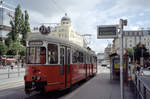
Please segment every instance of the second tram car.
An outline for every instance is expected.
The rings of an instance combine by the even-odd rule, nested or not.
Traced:
[[[27,46],[26,65],[26,73],[24,77],[25,83],[25,92],[28,94],[33,91],[45,91],[45,92],[67,88],[78,82],[91,76],[92,76],[96,75],[97,71],[96,56],[94,52],[95,51],[93,51],[70,42],[63,39],[57,38],[51,36],[45,35],[43,35],[39,33],[32,33],[29,37],[27,41]]]

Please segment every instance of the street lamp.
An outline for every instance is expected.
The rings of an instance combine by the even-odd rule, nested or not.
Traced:
[[[127,26],[127,20],[120,19],[120,25],[119,23],[120,27],[120,49],[121,47],[120,52],[120,85],[121,95],[121,99],[124,99],[123,88],[123,26]]]

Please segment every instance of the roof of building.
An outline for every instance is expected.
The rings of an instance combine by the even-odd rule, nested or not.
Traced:
[[[71,20],[67,15],[67,14],[66,12],[64,17],[62,17],[61,21],[71,21]]]

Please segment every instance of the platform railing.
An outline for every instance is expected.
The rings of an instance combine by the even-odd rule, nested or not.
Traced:
[[[150,99],[150,89],[148,85],[147,87],[147,84],[143,81],[142,81],[138,75],[135,75],[135,84],[134,82],[135,88],[135,93],[136,99]]]
[[[15,66],[8,65],[6,66],[0,66],[0,81],[2,79],[6,79],[14,77],[19,77],[24,75],[25,74],[25,70],[24,66],[22,67],[23,66],[19,66],[15,65]]]

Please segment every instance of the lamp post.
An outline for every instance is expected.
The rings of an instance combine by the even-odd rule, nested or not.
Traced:
[[[124,99],[123,86],[123,26],[126,26],[127,24],[127,20],[120,19],[120,25],[119,23],[120,29],[120,36],[119,34],[120,42],[120,87],[121,95],[121,99]]]

